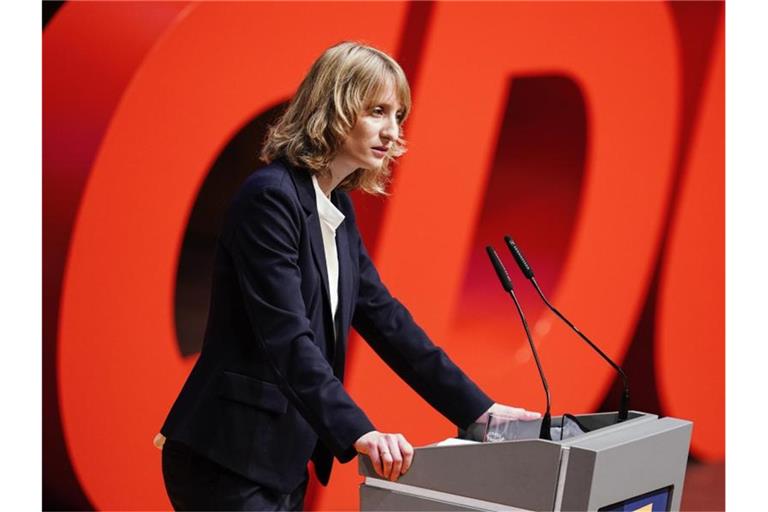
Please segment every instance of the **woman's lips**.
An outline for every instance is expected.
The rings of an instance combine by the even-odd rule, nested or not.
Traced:
[[[387,152],[387,148],[381,147],[374,147],[372,148],[371,148],[374,154],[377,158],[383,158],[386,156]]]

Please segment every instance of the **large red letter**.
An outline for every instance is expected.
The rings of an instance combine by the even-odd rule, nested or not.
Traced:
[[[717,35],[691,147],[691,155],[683,179],[679,203],[671,226],[670,241],[664,256],[659,293],[659,312],[656,325],[656,365],[661,403],[666,413],[694,421],[692,450],[695,455],[711,460],[723,460],[725,456],[725,286],[724,166],[725,156],[724,49],[722,20]]]

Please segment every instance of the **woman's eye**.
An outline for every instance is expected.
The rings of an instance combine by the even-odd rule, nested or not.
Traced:
[[[384,113],[384,112],[383,108],[379,107],[374,107],[372,111],[373,114],[377,116],[383,115]]]

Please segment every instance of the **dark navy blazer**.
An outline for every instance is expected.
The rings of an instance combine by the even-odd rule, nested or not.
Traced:
[[[355,457],[354,441],[375,428],[342,386],[349,327],[354,327],[385,362],[419,394],[458,427],[467,427],[493,403],[426,335],[402,304],[392,297],[382,282],[361,240],[350,199],[346,193],[334,190],[331,200],[346,217],[336,232],[339,263],[338,309],[336,316],[338,339],[334,341],[325,256],[311,175],[279,160],[249,176],[229,207],[217,245],[212,288],[211,305],[202,351],[160,431],[168,438],[185,444],[198,453],[258,483],[284,493],[292,491],[304,479],[307,461],[313,460],[319,480],[326,485],[334,456],[344,463]]]

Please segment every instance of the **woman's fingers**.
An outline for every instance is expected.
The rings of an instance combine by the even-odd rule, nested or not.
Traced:
[[[385,478],[389,480],[392,469],[393,463],[393,455],[390,450],[389,444],[386,435],[382,435],[378,440],[377,444],[381,458],[383,467],[383,472],[381,476]]]
[[[487,413],[498,414],[522,421],[529,421],[538,419],[542,416],[537,412],[527,410],[523,408],[515,407],[496,403],[495,402],[481,418],[485,417],[486,422],[487,420]]]
[[[414,452],[413,448],[403,435],[397,434],[398,438],[398,442],[400,446],[400,450],[403,455],[403,461],[401,471],[400,470],[401,475],[406,474],[409,469],[411,465],[413,460]]]
[[[402,475],[406,473],[412,464],[414,453],[413,447],[408,442],[402,434],[384,434],[377,431],[371,431],[360,437],[355,443],[355,449],[360,453],[368,456],[377,475],[385,479],[396,480]]]
[[[512,416],[517,419],[523,421],[528,421],[537,419],[541,417],[541,414],[537,412],[531,411],[526,410],[521,408],[510,408],[514,410]]]
[[[358,453],[369,456],[374,469],[377,475],[383,476],[383,468],[378,446],[378,441],[381,433],[377,431],[370,431],[362,436],[354,443],[354,447]]]
[[[371,441],[367,454],[371,460],[374,470],[378,475],[383,476],[383,470],[382,463],[378,448],[376,441]]]
[[[403,454],[401,453],[401,449],[398,438],[398,434],[387,434],[387,440],[390,452],[392,456],[393,462],[389,479],[393,481],[397,480],[401,474],[401,470],[403,462]]]

